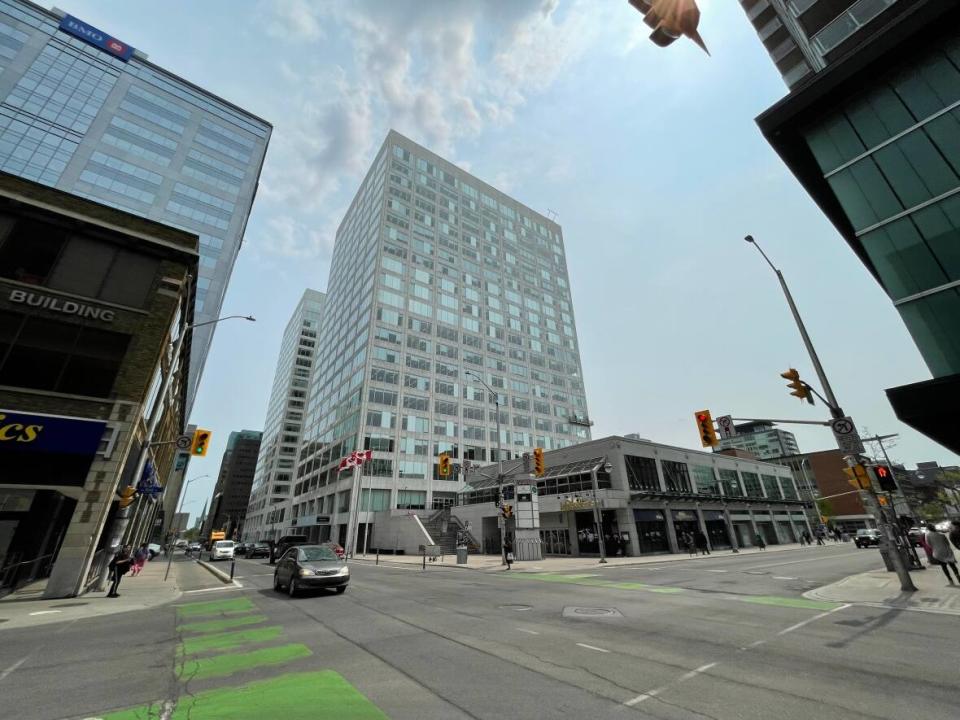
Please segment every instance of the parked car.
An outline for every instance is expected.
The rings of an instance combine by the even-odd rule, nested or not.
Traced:
[[[345,560],[341,559],[331,547],[324,545],[299,545],[288,549],[278,561],[274,576],[274,590],[279,592],[285,586],[290,597],[295,597],[301,590],[316,589],[335,589],[337,594],[345,593],[350,577],[349,568]]]
[[[269,558],[270,554],[270,547],[268,543],[264,542],[257,542],[248,545],[246,557],[250,559],[261,557]]]
[[[234,552],[236,556],[243,556],[247,554],[248,548],[248,544],[240,542],[242,543],[236,543],[235,547]]]
[[[174,544],[174,548],[184,549],[189,545],[189,541],[181,538],[177,540]]]
[[[197,542],[190,542],[186,549],[186,554],[192,554],[201,552],[202,548],[201,543]]]
[[[288,535],[282,537],[271,547],[270,564],[275,564],[278,558],[282,557],[289,548],[298,545],[303,545],[308,542],[306,535]]]
[[[857,548],[864,548],[873,545],[879,545],[880,537],[880,532],[876,529],[861,529],[857,531],[854,541]]]
[[[234,559],[235,555],[235,543],[231,540],[219,540],[214,542],[210,550],[210,560],[213,561],[229,559]]]
[[[149,560],[153,560],[155,557],[161,553],[162,549],[161,545],[154,543],[149,543],[148,546],[148,550]]]

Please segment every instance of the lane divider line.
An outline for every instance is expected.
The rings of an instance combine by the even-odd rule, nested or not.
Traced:
[[[521,632],[523,632],[532,635],[538,635],[541,634],[537,631],[535,631],[523,628],[517,627],[516,629]]]
[[[603,653],[609,653],[612,651],[602,648],[583,643],[577,642],[576,645],[584,648]]]
[[[673,682],[659,687],[637,696],[622,703],[627,706],[632,707],[648,699],[655,697],[671,687],[687,681],[705,672],[719,664],[718,662],[713,662],[699,667],[686,673]]]
[[[835,612],[851,607],[850,603],[844,604],[832,609],[814,616],[798,623],[778,632],[776,636],[783,636],[801,628],[813,622],[829,615]]]

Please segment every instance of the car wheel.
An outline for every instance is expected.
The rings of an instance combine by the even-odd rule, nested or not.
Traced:
[[[296,580],[292,577],[289,582],[288,589],[288,593],[291,598],[297,597],[298,590]]]
[[[281,590],[281,585],[279,581],[278,573],[274,573],[273,588],[276,592],[280,592]]]
[[[344,594],[347,589],[347,585],[342,585],[344,586],[340,586],[335,589],[337,595],[338,594]]]

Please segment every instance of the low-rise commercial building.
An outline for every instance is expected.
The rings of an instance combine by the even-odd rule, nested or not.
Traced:
[[[117,489],[140,482],[133,476],[145,437],[145,421],[158,402],[162,402],[157,428],[163,439],[174,437],[184,428],[188,375],[189,342],[184,344],[182,358],[173,358],[171,340],[193,317],[193,290],[190,282],[198,263],[197,236],[10,175],[0,174],[0,569],[0,583],[10,586],[29,578],[49,575],[45,597],[77,596],[98,581],[116,534]],[[136,502],[136,513],[122,524],[127,538],[145,537],[157,504],[144,498]],[[174,453],[173,443],[153,447],[148,466],[161,482],[169,475]],[[176,371],[167,398],[159,399],[162,372]]]
[[[853,533],[858,529],[877,527],[874,516],[862,503],[859,492],[853,489],[844,471],[848,466],[843,451],[835,449],[783,457],[779,461],[791,469],[799,485],[805,490],[804,499],[811,501],[819,500],[819,508],[814,507],[812,522],[818,523],[821,517],[826,519],[827,524],[844,532]],[[816,498],[811,498],[807,493],[813,494]]]

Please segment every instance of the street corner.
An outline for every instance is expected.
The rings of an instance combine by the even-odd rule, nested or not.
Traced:
[[[833,583],[816,588],[804,593],[804,597],[811,600],[862,605],[909,611],[954,615],[960,615],[960,586],[944,584],[942,575],[932,568],[910,574],[917,591],[902,591],[898,576],[884,571],[873,571],[851,575]]]

